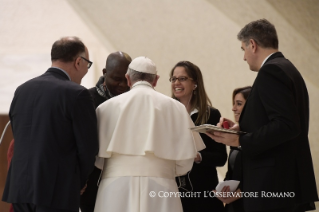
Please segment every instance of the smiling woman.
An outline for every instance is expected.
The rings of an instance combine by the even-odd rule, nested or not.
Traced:
[[[234,194],[237,194],[243,191],[242,187],[243,183],[242,172],[242,156],[241,149],[236,147],[230,147],[230,150],[228,162],[228,170],[225,177],[224,181],[231,180],[235,180],[240,181],[240,183]],[[233,91],[232,98],[233,106],[232,110],[234,113],[235,121],[239,123],[240,116],[250,93],[252,86],[247,86],[245,87],[237,88]],[[225,208],[225,212],[244,212],[243,199],[239,196],[232,196],[234,197],[222,198],[217,198],[226,203]]]
[[[232,99],[233,103],[233,107],[232,110],[234,113],[236,123],[237,122],[239,121],[240,115],[242,111],[249,94],[251,90],[251,86],[245,86],[247,87],[238,88],[233,91]]]
[[[204,196],[204,192],[214,190],[218,182],[216,167],[225,165],[227,158],[226,148],[224,144],[217,143],[204,134],[200,134],[202,139],[206,145],[206,149],[198,152],[196,158],[194,158],[193,168],[188,174],[175,178],[178,185],[184,212],[203,211],[208,211],[213,210],[221,212],[224,211],[223,203],[214,197],[212,198],[208,198]],[[175,65],[170,74],[170,79],[173,98],[181,102],[185,106],[195,125],[207,124],[216,125],[219,121],[221,115],[219,111],[211,106],[211,102],[206,93],[203,80],[202,74],[199,68],[194,64],[188,61],[181,61]],[[190,192],[192,194],[199,194],[199,196],[193,195],[189,196]]]

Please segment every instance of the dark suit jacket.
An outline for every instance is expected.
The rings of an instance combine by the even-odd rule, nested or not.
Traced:
[[[16,91],[11,105],[9,114],[13,131],[15,142],[14,153],[9,171],[3,196],[3,201],[14,203],[28,203],[60,209],[78,211],[80,196],[80,190],[85,184],[88,176],[93,169],[94,165],[95,157],[98,151],[97,122],[93,103],[90,95],[87,89],[69,80],[66,74],[59,70],[51,67],[47,72],[40,76],[30,80],[18,87]]]
[[[300,204],[318,200],[312,161],[308,139],[309,117],[309,102],[307,89],[304,81],[300,73],[289,60],[285,59],[281,52],[277,52],[269,58],[259,71],[254,83],[250,94],[244,108],[239,121],[241,130],[249,133],[240,136],[240,144],[242,148],[243,166],[243,176],[244,180],[243,191],[248,192],[259,192],[259,198],[244,198],[244,206],[246,211],[259,210],[267,210],[292,206],[295,203]],[[295,192],[295,198],[287,198],[279,197],[269,198],[261,195],[263,191],[266,192]]]
[[[198,164],[194,162],[193,167],[189,175],[192,186],[191,185],[186,174],[186,184],[185,188],[190,191],[193,186],[193,192],[201,192],[200,197],[196,197],[192,198],[188,197],[181,198],[184,212],[203,211],[212,211],[220,212],[224,211],[224,207],[222,202],[215,198],[208,197],[207,192],[214,190],[218,183],[218,177],[216,167],[219,166],[224,166],[227,160],[227,153],[225,145],[214,141],[209,137],[205,134],[200,134],[202,139],[206,146],[206,148],[200,151],[202,158],[202,162]],[[220,112],[216,109],[210,107],[210,116],[206,124],[216,125],[218,123],[221,116]],[[195,122],[199,113],[194,113],[196,114],[191,115],[191,119]],[[180,184],[178,176],[176,179],[178,185]],[[179,191],[184,192],[186,191],[180,188]],[[206,197],[203,195],[206,190]]]
[[[107,100],[111,98],[112,97],[106,96],[108,97],[103,97],[100,95],[98,93],[96,89],[96,87],[91,88],[89,89],[89,93],[91,94],[94,104],[95,109],[101,104],[105,102]]]

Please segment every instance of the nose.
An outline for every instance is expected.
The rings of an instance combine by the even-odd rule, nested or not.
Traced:
[[[175,80],[176,81],[171,83],[175,84],[180,84],[180,82],[178,78]]]
[[[232,112],[233,110],[235,112],[237,109],[235,103],[232,108]]]

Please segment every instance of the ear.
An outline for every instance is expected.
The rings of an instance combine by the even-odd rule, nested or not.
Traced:
[[[82,59],[80,58],[82,57],[79,57],[75,60],[74,65],[77,71],[78,69],[79,71],[80,65],[80,63]]]
[[[106,69],[104,67],[102,71],[103,75],[107,74],[106,73]]]
[[[125,78],[127,79],[127,84],[131,89],[132,84],[130,78],[128,74],[125,74]]]
[[[249,42],[251,46],[252,51],[254,54],[257,50],[257,43],[254,41],[256,40],[250,39]]]
[[[152,85],[154,88],[155,86],[156,88],[157,82],[160,77],[159,75],[156,75],[156,77],[153,82]]]

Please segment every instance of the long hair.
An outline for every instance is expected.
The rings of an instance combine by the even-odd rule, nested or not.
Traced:
[[[173,67],[170,73],[170,77],[174,76],[173,75],[174,69],[177,67],[184,67],[186,72],[189,77],[193,79],[193,81],[197,84],[197,88],[192,92],[194,92],[190,101],[191,109],[192,110],[196,108],[198,111],[198,115],[196,121],[194,123],[199,125],[207,123],[207,121],[210,115],[210,112],[209,107],[212,107],[211,101],[207,95],[204,87],[204,83],[201,71],[200,71],[199,67],[192,63],[188,61],[180,61]],[[172,98],[177,99],[172,92]]]
[[[249,95],[252,88],[251,86],[247,86],[243,87],[237,88],[233,91],[232,97],[232,101],[234,106],[234,102],[235,96],[239,93],[241,93],[243,96],[246,102],[247,100]]]

